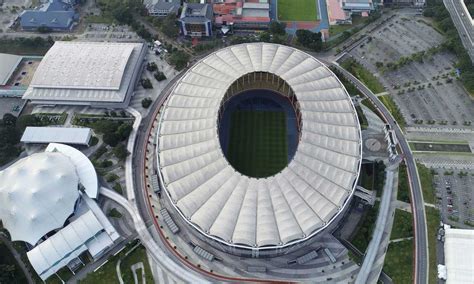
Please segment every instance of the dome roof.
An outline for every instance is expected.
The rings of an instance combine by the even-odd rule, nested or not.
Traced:
[[[194,65],[176,84],[165,106],[160,119],[159,138],[157,148],[160,177],[166,193],[183,219],[202,234],[224,244],[243,248],[264,249],[284,247],[307,239],[327,227],[350,201],[358,177],[361,159],[361,136],[358,118],[350,97],[342,84],[328,68],[310,55],[291,47],[264,43],[253,43],[228,47],[211,54]],[[279,76],[291,87],[299,103],[302,120],[301,138],[294,156],[285,169],[273,176],[266,178],[254,178],[242,175],[229,164],[221,148],[218,135],[218,111],[230,85],[242,76],[254,72],[265,72]]]
[[[35,245],[42,236],[55,229],[62,227],[69,216],[73,213],[76,200],[79,196],[78,185],[79,179],[74,165],[68,157],[61,153],[55,152],[45,152],[31,155],[18,161],[8,168],[0,172],[0,217],[5,227],[9,232],[13,241],[20,240]]]

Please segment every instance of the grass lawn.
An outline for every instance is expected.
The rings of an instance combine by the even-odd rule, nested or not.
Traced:
[[[349,30],[357,26],[364,24],[368,22],[368,18],[355,15],[353,16],[352,17],[352,24],[345,24],[331,25],[329,29],[329,32],[330,36],[334,36],[347,30]]]
[[[399,242],[390,244],[386,255],[383,269],[392,279],[394,283],[413,283],[413,271],[412,267],[413,257],[413,240],[407,240]],[[428,283],[437,283],[435,282],[430,282]]]
[[[84,279],[79,281],[79,283],[84,284],[108,283],[119,283],[117,276],[116,269],[116,262],[118,261],[118,257],[113,257],[109,259],[109,261],[98,270],[94,272],[89,273]]]
[[[133,273],[131,269],[131,266],[142,261],[145,268],[145,275],[146,283],[154,283],[153,278],[148,261],[145,248],[141,245],[127,256],[123,259],[120,266],[121,268],[122,277],[125,283],[134,283]],[[141,279],[142,272],[140,268],[137,272],[137,275],[140,283],[142,282]]]
[[[84,19],[87,24],[104,24],[111,25],[116,23],[115,19],[110,15],[100,15],[102,16],[94,15],[88,15],[90,16],[86,16],[85,19]]]
[[[396,209],[392,232],[391,233],[390,240],[402,238],[413,237],[412,216],[412,214],[408,212],[398,209]]]
[[[448,144],[428,143],[414,142],[410,142],[410,148],[411,148],[416,151],[429,151],[450,152],[464,152],[471,153],[470,149],[469,144],[456,144],[452,143]]]
[[[316,21],[318,18],[318,14],[316,2],[318,0],[278,0],[277,5],[278,16],[278,20],[283,21]]]
[[[402,128],[406,125],[405,119],[404,118],[398,107],[393,100],[389,95],[384,95],[378,97],[381,102],[383,103],[393,116],[394,118]]]
[[[430,207],[425,206],[425,210],[427,222],[427,227],[428,235],[427,233],[428,241],[429,263],[429,283],[437,283],[437,257],[436,252],[437,232],[440,222],[440,213],[437,209]]]
[[[385,90],[382,84],[378,80],[377,78],[354,59],[349,59],[342,62],[341,66],[347,70],[360,80],[375,94],[384,92]]]
[[[20,55],[41,56],[45,55],[51,46],[49,45],[39,46],[41,45],[29,45],[23,44],[19,41],[3,39],[4,40],[0,40],[0,53],[4,53]]]
[[[229,146],[227,156],[230,163],[237,170],[243,174],[254,177],[263,177],[270,176],[277,173],[287,165],[288,155],[288,147],[286,133],[286,118],[284,112],[261,111],[236,111],[232,113]]]
[[[363,253],[365,252],[371,240],[373,231],[374,230],[377,217],[379,208],[379,202],[376,202],[374,206],[370,208],[359,224],[357,232],[354,236],[351,241],[352,244]]]
[[[417,167],[421,185],[422,189],[424,202],[433,204],[435,201],[435,190],[433,186],[433,176],[430,169],[421,164],[417,163]]]

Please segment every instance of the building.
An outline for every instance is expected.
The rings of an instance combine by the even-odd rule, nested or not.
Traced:
[[[159,0],[157,3],[148,5],[148,12],[150,16],[165,17],[172,13],[177,14],[178,14],[179,9],[181,6],[181,1],[179,0]]]
[[[80,261],[79,256],[87,252],[95,261],[113,246],[120,236],[99,207],[94,199],[98,198],[98,180],[94,167],[86,156],[74,148],[61,144],[48,144],[45,152],[37,153],[21,159],[6,169],[0,172],[0,218],[11,237],[12,241],[22,241],[28,244],[27,256],[34,269],[42,280],[46,280],[64,266],[73,267]]]
[[[330,69],[313,57],[294,48],[281,45],[262,43],[236,45],[214,52],[190,68],[176,84],[165,105],[160,117],[157,150],[158,175],[162,189],[176,217],[189,232],[210,245],[230,253],[255,257],[271,256],[282,253],[297,245],[301,245],[326,228],[338,218],[350,202],[357,182],[362,156],[360,127],[354,106],[346,90]],[[294,155],[283,169],[274,175],[263,178],[250,177],[240,173],[227,160],[220,141],[220,110],[224,103],[242,91],[255,88],[272,90],[293,103],[299,125],[298,142]]]
[[[26,127],[20,141],[27,144],[41,144],[58,143],[76,145],[88,146],[90,142],[92,135],[92,130],[89,128],[63,127]]]
[[[85,42],[68,42],[56,41],[44,57],[36,71],[29,87],[22,98],[30,101],[34,104],[47,105],[82,105],[94,107],[113,108],[126,108],[129,103],[141,74],[147,47],[142,43]]]
[[[444,250],[446,274],[446,284],[455,283],[461,284],[464,283],[473,283],[474,279],[474,230],[462,229],[453,229],[446,225],[445,226],[445,235]]]
[[[73,7],[69,2],[65,2],[61,0],[50,0],[47,3],[42,5],[39,9],[33,10],[25,10],[19,17],[22,30],[31,31],[36,31],[41,28],[53,31],[67,31],[72,30],[79,18],[79,15],[75,11]]]
[[[3,62],[0,66],[0,86],[5,86],[13,74],[20,64],[22,60],[22,56],[0,53],[0,62]]]
[[[352,23],[352,15],[359,15],[363,17],[367,17],[371,12],[375,10],[374,3],[370,0],[327,0],[326,4],[327,6],[329,22],[331,25],[340,24],[348,24]]]
[[[184,3],[181,13],[179,21],[180,25],[180,30],[182,35],[192,37],[208,37],[212,35],[213,13],[211,4]]]
[[[232,0],[214,4],[213,8],[215,16],[215,25],[220,28],[226,26],[232,29],[266,29],[271,22],[269,10],[270,6],[267,0],[263,0],[258,2],[246,0]]]

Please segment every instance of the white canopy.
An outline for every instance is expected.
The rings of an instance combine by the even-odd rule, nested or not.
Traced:
[[[79,197],[78,186],[79,178],[74,165],[68,157],[61,153],[44,152],[31,155],[18,161],[8,168],[0,172],[0,218],[3,222],[4,226],[9,232],[13,241],[20,240],[35,245],[42,236],[55,229],[62,227],[67,219],[73,212],[76,201]]]
[[[458,283],[456,284],[465,283],[474,283],[474,230],[462,229],[453,229],[446,226],[445,233],[445,241],[444,245],[445,257],[445,264],[447,273],[446,278],[446,283]]]
[[[356,112],[347,91],[331,71],[312,56],[291,47],[264,43],[254,43],[233,46],[212,53],[192,67],[176,84],[166,104],[160,121],[158,151],[160,177],[166,193],[184,220],[204,235],[227,245],[258,248],[272,248],[286,246],[307,239],[323,229],[341,212],[352,196],[358,176],[361,159],[361,134]],[[251,72],[266,72],[278,75],[290,85],[299,101],[303,124],[301,138],[294,158],[284,170],[274,176],[259,179],[243,176],[228,163],[220,147],[217,125],[219,107],[229,86],[240,77]]]

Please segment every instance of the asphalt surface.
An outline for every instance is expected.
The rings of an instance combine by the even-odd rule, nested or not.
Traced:
[[[474,27],[472,23],[468,14],[467,15],[460,0],[443,0],[444,4],[448,11],[459,34],[463,44],[467,51],[470,57],[472,62],[474,62]]]
[[[412,210],[414,218],[415,238],[415,260],[414,275],[415,283],[427,283],[429,267],[428,258],[428,245],[426,219],[422,191],[415,161],[408,144],[400,127],[381,101],[362,83],[350,73],[335,63],[327,64],[334,67],[339,71],[365,95],[376,107],[394,131],[399,142],[399,145],[403,153],[408,172],[410,186],[411,190]]]

